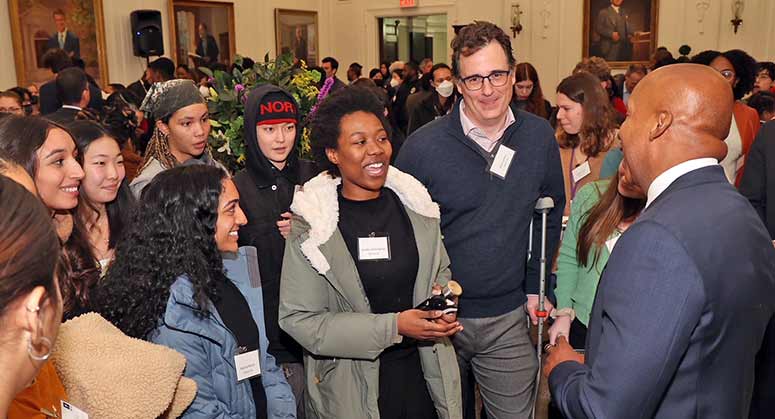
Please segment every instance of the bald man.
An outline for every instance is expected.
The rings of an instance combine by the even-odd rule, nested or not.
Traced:
[[[753,208],[730,186],[718,161],[726,156],[725,140],[732,116],[732,90],[721,76],[708,67],[686,64],[663,67],[645,77],[630,96],[629,115],[620,130],[625,162],[635,183],[647,192],[647,206],[638,219],[617,242],[599,283],[588,330],[585,359],[574,353],[563,337],[550,349],[545,368],[554,401],[567,418],[662,418],[747,419],[754,385],[754,362],[767,326],[775,312],[775,252],[765,228]]]

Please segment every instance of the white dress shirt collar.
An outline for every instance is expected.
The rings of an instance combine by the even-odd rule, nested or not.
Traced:
[[[62,108],[71,109],[78,110],[76,111],[81,111],[82,109],[81,107],[73,105],[62,105]]]
[[[667,170],[655,178],[648,189],[646,208],[652,203],[673,183],[682,176],[688,173],[698,169],[719,164],[717,160],[713,158],[700,158],[686,161],[675,166]]]

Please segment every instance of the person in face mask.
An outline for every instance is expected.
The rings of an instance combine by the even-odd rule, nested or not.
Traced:
[[[246,100],[244,133],[247,151],[246,168],[235,175],[234,181],[241,198],[240,204],[247,218],[247,224],[239,230],[239,245],[256,247],[265,311],[266,334],[269,341],[268,352],[276,358],[278,364],[283,370],[296,398],[297,417],[304,418],[304,373],[301,347],[289,336],[279,328],[278,319],[280,280],[286,238],[290,232],[291,224],[290,207],[296,188],[319,173],[314,163],[297,157],[296,145],[303,131],[299,123],[298,104],[291,94],[277,86],[266,84],[251,91]]]
[[[454,85],[452,81],[452,73],[450,67],[443,63],[437,63],[431,70],[432,77],[431,86],[433,87],[434,93],[424,100],[415,108],[410,116],[407,134],[408,135],[424,125],[449,113],[452,109],[456,99],[457,93]]]

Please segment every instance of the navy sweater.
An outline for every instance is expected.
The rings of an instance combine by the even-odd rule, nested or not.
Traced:
[[[453,276],[464,288],[459,304],[459,316],[466,318],[494,317],[512,311],[526,302],[526,294],[539,294],[539,277],[541,216],[533,210],[539,197],[548,196],[554,199],[554,208],[548,215],[547,246],[547,272],[551,267],[560,237],[562,212],[565,205],[563,178],[559,149],[552,130],[546,120],[512,107],[516,120],[504,133],[500,143],[516,151],[505,180],[489,173],[487,160],[483,157],[477,144],[464,135],[460,120],[460,106],[459,102],[450,114],[425,125],[410,136],[401,149],[396,162],[398,168],[414,176],[427,187],[434,201],[440,205],[443,240],[450,258]],[[527,263],[530,218],[534,219],[533,258]]]

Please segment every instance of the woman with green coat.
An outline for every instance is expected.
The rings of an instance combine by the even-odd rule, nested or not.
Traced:
[[[318,164],[327,170],[305,184],[295,196],[291,208],[294,216],[290,235],[287,240],[282,272],[279,317],[280,326],[303,346],[308,418],[369,419],[433,418],[448,419],[462,418],[459,371],[453,347],[448,337],[463,329],[452,314],[412,309],[450,280],[449,261],[440,236],[439,208],[419,181],[389,166],[392,149],[389,139],[389,124],[385,119],[382,106],[371,92],[357,87],[349,87],[330,95],[319,107],[312,126],[312,150]]]

